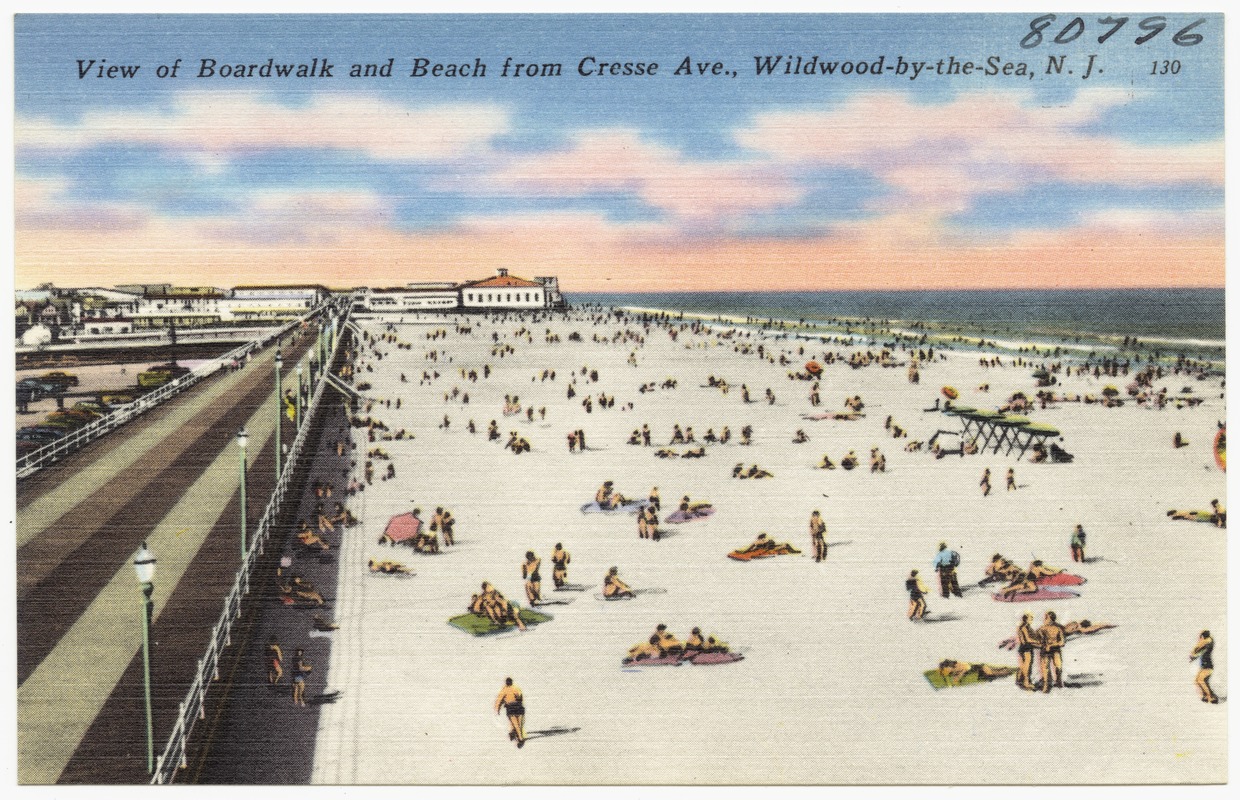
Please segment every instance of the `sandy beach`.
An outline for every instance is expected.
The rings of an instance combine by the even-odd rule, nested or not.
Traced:
[[[1112,783],[1226,781],[1226,706],[1200,703],[1188,654],[1202,628],[1219,638],[1213,686],[1227,696],[1225,529],[1168,519],[1168,509],[1205,509],[1226,490],[1210,444],[1225,410],[1219,380],[1169,374],[1153,386],[1205,399],[1193,408],[1058,403],[1027,416],[1061,430],[1072,464],[1038,463],[987,453],[939,458],[904,446],[959,427],[959,419],[930,411],[945,384],[959,388],[961,404],[994,410],[1016,391],[1036,392],[1031,366],[981,367],[977,351],[937,351],[912,385],[900,349],[894,367],[849,368],[848,355],[881,347],[798,342],[752,331],[722,336],[731,326],[649,325],[577,312],[556,316],[362,318],[361,329],[399,341],[364,348],[354,385],[377,402],[358,412],[415,438],[368,442],[366,428],[352,428],[360,478],[367,450],[381,446],[373,483],[348,502],[361,524],[333,537],[341,564],[331,665],[310,691],[341,694],[321,711],[313,780],[329,784],[566,783]],[[1068,641],[1064,654],[1066,690],[1021,692],[1011,679],[936,691],[922,674],[946,658],[1014,667],[1017,655],[998,646],[1030,611],[1038,625],[1047,609],[1067,620],[1112,622],[1116,629]],[[521,564],[530,549],[541,559],[547,624],[478,638],[449,625],[484,580],[525,606]],[[976,584],[995,551],[1023,566],[1036,558],[1087,578],[1076,599],[1002,604]],[[620,659],[662,623],[683,640],[694,625],[725,640],[745,659],[726,665],[624,668]],[[717,514],[682,525],[665,524],[660,541],[639,539],[635,515],[581,513],[607,479],[628,497],[643,498],[657,485],[666,517],[683,495],[713,504]],[[436,556],[376,543],[390,517],[418,507],[428,522],[439,505],[454,513],[457,544]],[[507,675],[524,690],[528,746],[514,748],[492,706]],[[676,426],[733,433],[728,444],[706,444],[704,459],[656,458]],[[941,540],[960,553],[964,598],[941,599],[931,564]],[[742,563],[725,557],[763,531],[803,553]],[[1060,375],[1056,392],[1096,395],[1131,378]],[[930,591],[926,621],[909,622],[904,580],[917,568]],[[837,355],[821,376],[821,407],[810,406],[810,383],[787,377],[827,351]],[[596,598],[612,565],[633,589],[665,590],[618,603]],[[550,555],[558,541],[572,554],[567,580],[582,591],[552,591]],[[815,564],[807,524],[816,508],[828,527],[829,558]],[[807,420],[801,415],[844,410],[844,399],[860,395],[866,405],[861,420]],[[417,573],[411,577],[375,575],[365,568],[369,558],[399,560]],[[1072,564],[1068,539],[1078,523],[1088,532],[1087,563]],[[825,453],[837,464],[852,449],[862,461],[855,471],[815,469]],[[732,479],[737,462],[773,472],[765,481]],[[513,430],[531,443],[520,456],[502,447]],[[651,448],[625,443],[645,423],[653,433]],[[566,435],[581,429],[588,451],[569,454]],[[522,414],[504,417],[505,395],[518,395]],[[871,473],[868,454],[878,446],[887,471]],[[995,489],[985,498],[978,482],[989,467]],[[909,436],[897,439],[883,426],[889,415]],[[707,386],[709,375],[727,379],[730,392]],[[1004,490],[1007,468],[1015,468],[1016,491]],[[489,442],[485,430],[494,418],[502,438]],[[738,444],[746,425],[753,426],[753,444]],[[1174,449],[1176,431],[1190,443]]]

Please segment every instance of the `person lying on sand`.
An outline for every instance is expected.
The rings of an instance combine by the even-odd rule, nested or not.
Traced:
[[[1069,621],[1063,625],[1066,637],[1089,635],[1117,627],[1116,625],[1107,623],[1093,623],[1086,618],[1080,621]],[[1016,635],[999,642],[999,648],[1011,650],[1016,649],[1019,643]]]
[[[745,473],[743,463],[738,462],[734,467],[732,471],[731,477],[739,479],[744,479],[748,477]]]
[[[628,585],[618,578],[618,568],[613,566],[609,570],[604,579],[603,588],[604,597],[608,599],[633,598],[635,594]]]
[[[783,550],[789,553],[800,553],[788,543],[777,543],[768,537],[767,533],[760,533],[754,541],[747,547],[736,552],[741,553],[748,553],[777,550]]]
[[[390,574],[410,574],[410,570],[404,565],[394,561],[389,560],[385,560],[377,562],[371,559],[368,562],[369,571],[377,573]]]
[[[679,509],[684,515],[694,515],[703,510],[711,508],[711,503],[703,501],[699,502],[691,502],[690,497],[686,495],[682,497]]]
[[[1064,569],[1052,568],[1045,566],[1041,560],[1034,560],[1026,572],[1029,577],[1036,580],[1053,576],[1064,572]]]
[[[1000,595],[1005,598],[1010,598],[1020,594],[1032,593],[1036,593],[1039,588],[1035,578],[1033,576],[1025,574],[1013,579],[1011,583],[1000,591]]]
[[[992,680],[1016,674],[1016,667],[995,667],[985,664],[971,664],[967,662],[946,659],[939,663],[938,672],[949,686],[958,686],[969,673],[975,673],[980,680]]]
[[[700,446],[697,448],[688,450],[682,454],[681,458],[701,458],[707,456],[704,447]]]
[[[1022,574],[1021,569],[1000,554],[995,553],[985,571],[986,577],[978,585],[984,585],[994,582],[1010,582],[1019,578]]]
[[[841,460],[841,466],[846,470],[852,470],[858,465],[859,460],[854,451],[850,450],[848,454]]]
[[[757,464],[753,464],[748,471],[745,477],[752,479],[760,479],[773,477],[773,473],[761,468]]]
[[[660,449],[655,451],[655,456],[662,459],[673,458],[678,458],[679,454],[677,451],[665,448]]]

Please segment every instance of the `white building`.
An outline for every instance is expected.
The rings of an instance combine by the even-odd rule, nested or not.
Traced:
[[[457,290],[460,297],[461,308],[468,310],[514,309],[519,310],[542,309],[551,307],[550,291],[544,283],[509,275],[507,269],[501,267],[495,277],[460,284]]]

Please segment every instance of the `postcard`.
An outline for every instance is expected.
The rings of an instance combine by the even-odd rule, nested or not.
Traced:
[[[71,784],[420,785],[804,785],[1219,784],[1228,781],[1223,15],[1167,13],[677,14],[18,14],[15,23],[15,206],[17,782],[25,786]]]

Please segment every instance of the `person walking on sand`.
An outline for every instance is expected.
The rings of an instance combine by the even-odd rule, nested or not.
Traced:
[[[1017,487],[1014,475],[1014,468],[1008,468],[1006,476],[1006,490],[1009,491],[1016,490]]]
[[[1018,652],[1020,661],[1016,682],[1019,688],[1031,691],[1035,689],[1032,677],[1033,657],[1034,651],[1039,648],[1041,641],[1038,633],[1032,626],[1033,615],[1025,612],[1017,633]]]
[[[1220,701],[1208,683],[1213,671],[1213,662],[1212,657],[1214,642],[1208,630],[1203,630],[1190,656],[1190,661],[1200,659],[1199,664],[1200,668],[1194,681],[1201,693],[1202,702],[1216,704]]]
[[[272,634],[266,647],[266,657],[268,664],[268,683],[273,689],[276,687],[283,675],[283,666],[282,668],[283,655],[276,636]]]
[[[293,668],[294,674],[292,688],[292,699],[295,706],[305,707],[305,689],[306,677],[313,669],[312,664],[304,658],[304,649],[298,648],[295,652]]]
[[[541,562],[531,550],[525,554],[526,559],[522,566],[522,576],[526,580],[525,587],[526,598],[531,606],[538,606],[541,601],[541,578],[539,572]]]
[[[1070,546],[1073,562],[1079,562],[1083,563],[1085,560],[1085,554],[1086,534],[1081,524],[1077,524],[1072,534],[1070,542]]]
[[[1065,628],[1058,624],[1054,611],[1047,611],[1044,617],[1043,625],[1037,631],[1040,641],[1040,668],[1043,684],[1042,691],[1049,694],[1052,687],[1063,688],[1062,663],[1062,649],[1066,640]]]
[[[991,490],[990,477],[990,472],[989,468],[985,468],[980,484],[983,490],[983,496],[988,496]]]
[[[948,598],[952,593],[957,597],[963,597],[958,582],[956,570],[960,563],[959,553],[948,548],[945,542],[941,542],[933,564],[934,569],[938,572],[939,576],[941,594],[943,598]]]
[[[553,567],[553,582],[556,590],[562,589],[565,585],[567,576],[567,566],[571,559],[570,555],[563,547],[562,543],[557,543],[552,555]]]
[[[495,704],[495,714],[499,714],[501,709],[505,711],[510,725],[509,739],[516,742],[517,748],[523,748],[525,741],[524,725],[525,709],[523,703],[523,693],[514,683],[512,677],[506,677],[504,686],[497,697]]]
[[[908,618],[912,621],[922,620],[928,610],[925,598],[927,590],[920,580],[918,570],[912,570],[905,584],[910,598],[910,602]]]
[[[825,535],[827,528],[822,518],[819,510],[814,510],[809,521],[809,527],[813,548],[815,562],[820,562],[825,560],[827,556],[827,544],[825,540]]]

